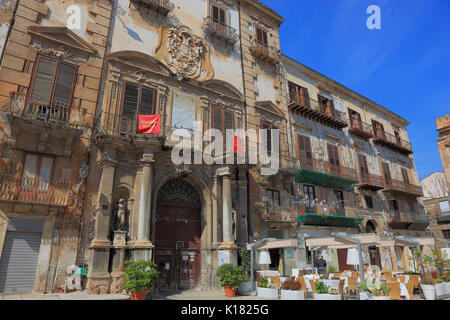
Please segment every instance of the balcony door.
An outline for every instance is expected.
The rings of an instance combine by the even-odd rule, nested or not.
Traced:
[[[365,155],[358,154],[358,159],[360,170],[360,176],[362,181],[364,182],[368,180],[369,176],[368,166],[367,163],[367,159]]]
[[[23,166],[23,171],[20,180],[18,196],[19,201],[46,203],[50,201],[51,189],[52,188],[51,184],[52,172],[54,160],[52,157],[44,157],[32,154],[26,154]]]
[[[335,103],[331,100],[320,95],[318,96],[319,100],[320,108],[321,112],[331,117],[335,117],[336,115],[334,104]]]
[[[313,169],[313,161],[312,154],[310,137],[305,136],[300,134],[297,135],[298,145],[298,156],[300,160],[301,166],[302,168]]]
[[[383,162],[382,165],[383,172],[385,185],[389,186],[390,184],[391,186],[391,179],[389,167],[389,164],[385,162]]]
[[[138,115],[152,115],[156,113],[156,100],[157,98],[156,89],[143,86],[135,83],[124,81],[123,86],[124,90],[123,95],[122,111],[120,125],[120,134],[133,134],[137,132],[137,119]]]
[[[309,94],[308,89],[295,84],[291,82],[289,82],[289,86],[290,98],[291,102],[295,102],[302,106],[309,107],[310,107]]]
[[[46,120],[69,121],[70,106],[72,102],[77,75],[77,67],[73,65],[56,60],[41,56],[38,56],[32,78],[30,94],[28,98],[28,108],[27,112],[37,117],[45,118]]]
[[[372,120],[372,124],[375,136],[380,138],[384,138],[385,137],[384,132],[384,128],[382,124],[374,120]]]
[[[357,128],[361,130],[362,130],[361,117],[361,115],[357,112],[353,110],[349,109],[348,109],[350,117],[351,125],[352,128]]]
[[[331,144],[327,144],[327,148],[328,152],[329,160],[331,174],[335,175],[339,175],[341,170],[339,169],[341,168],[340,165],[339,154],[337,146]]]

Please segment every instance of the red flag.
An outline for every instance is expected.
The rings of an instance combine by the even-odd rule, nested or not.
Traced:
[[[244,150],[243,146],[242,141],[239,137],[233,136],[233,150],[242,154],[244,154]]]
[[[301,215],[305,214],[305,211],[300,211],[299,214]]]
[[[145,134],[159,134],[160,132],[160,115],[139,115],[138,124],[138,133]]]

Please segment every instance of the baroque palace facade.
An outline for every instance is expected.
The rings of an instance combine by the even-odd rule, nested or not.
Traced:
[[[223,262],[238,263],[237,249],[265,238],[288,240],[289,245],[270,248],[272,268],[283,268],[282,273],[290,274],[292,268],[305,267],[311,257],[304,238],[330,235],[336,232],[419,236],[424,234],[428,224],[417,201],[422,194],[406,129],[408,122],[385,108],[281,53],[279,31],[283,18],[259,1],[240,0],[0,0],[1,45],[0,92],[2,144],[0,150],[0,292],[33,290],[43,292],[63,290],[67,266],[86,264],[88,271],[86,289],[94,293],[122,292],[124,260],[153,259],[161,273],[161,287],[214,289],[219,286],[214,271]],[[171,134],[177,128],[202,133],[209,129],[279,130],[280,170],[271,176],[261,175],[261,165],[189,164],[174,165],[170,155],[176,143]],[[365,248],[364,261],[385,268],[409,268],[408,248]],[[146,135],[137,133],[138,115],[160,115],[160,134]],[[346,251],[322,252],[331,264],[344,269]],[[79,29],[66,27],[72,4],[81,12]],[[246,153],[256,153],[254,138],[249,136],[244,141]],[[273,146],[267,142],[256,146],[270,153]],[[117,223],[119,214],[125,217],[124,223]]]

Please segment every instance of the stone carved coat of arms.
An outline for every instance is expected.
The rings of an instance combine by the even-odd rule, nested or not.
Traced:
[[[203,39],[193,34],[189,28],[185,26],[180,26],[178,27],[168,27],[163,33],[160,45],[157,50],[157,55],[163,55],[162,59],[167,65],[171,69],[176,73],[186,78],[205,80],[212,78],[213,73],[209,57],[208,48]],[[165,49],[167,50],[167,54],[161,52]],[[168,36],[164,37],[164,32]]]

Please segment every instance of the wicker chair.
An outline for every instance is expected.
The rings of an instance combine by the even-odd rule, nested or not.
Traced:
[[[339,280],[338,291],[341,296],[342,294],[342,296],[345,301],[345,292],[344,287],[345,283],[345,279],[341,279]]]
[[[412,300],[414,300],[414,283],[409,280],[405,285],[407,289],[409,295]]]
[[[301,289],[300,290],[305,292],[305,296],[306,295],[308,291],[305,280],[303,276],[299,275],[297,278],[297,281],[300,282],[301,286]]]
[[[349,277],[348,279],[348,283],[347,292],[349,296],[351,292],[355,292],[356,295],[358,290],[357,286],[357,282],[355,278],[356,277]]]
[[[279,289],[281,288],[280,277],[281,276],[270,276],[269,279],[270,277],[270,282],[274,284],[275,284],[276,288]]]
[[[397,281],[394,282],[388,281],[387,280],[386,285],[391,289],[388,295],[389,296],[390,296],[392,300],[402,300],[402,298],[400,295],[400,283]]]

